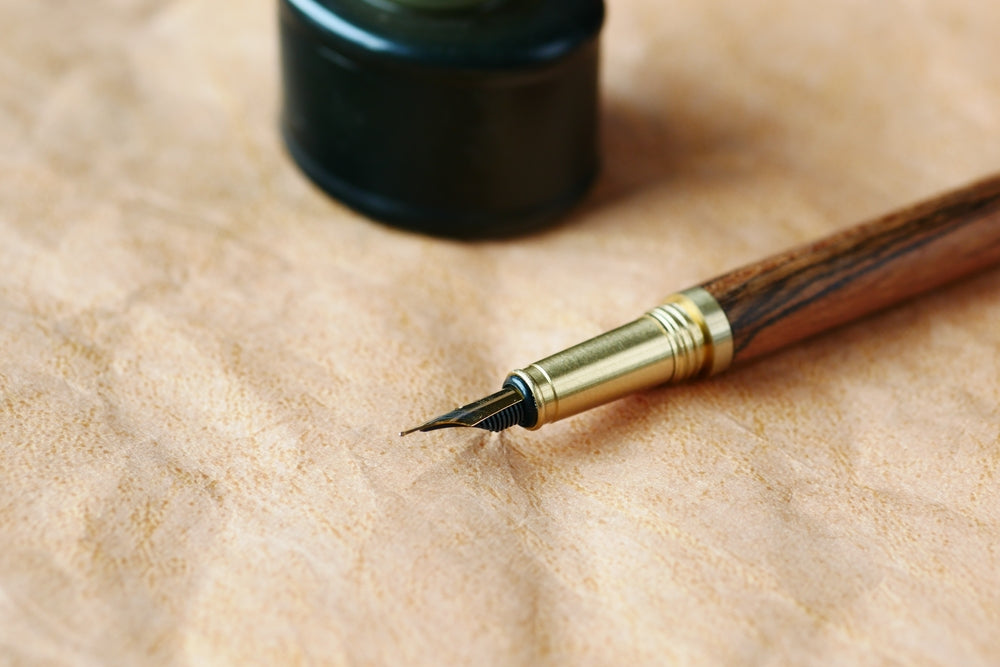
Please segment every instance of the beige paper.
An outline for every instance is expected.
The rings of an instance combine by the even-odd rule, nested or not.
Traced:
[[[637,316],[665,295],[744,263],[1000,169],[1000,5],[988,1],[784,2],[612,0],[604,40],[604,171],[593,195],[562,224],[528,238],[473,244],[430,239],[372,223],[324,197],[292,166],[279,141],[275,2],[8,2],[0,10],[0,664],[386,664],[995,664],[1000,662],[1000,273],[995,271],[711,381],[638,395],[535,432],[451,431],[397,438],[397,431],[496,389],[507,371]]]

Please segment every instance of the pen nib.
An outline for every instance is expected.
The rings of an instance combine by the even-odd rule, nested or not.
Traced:
[[[492,431],[500,431],[520,423],[524,415],[524,398],[514,388],[506,387],[501,391],[440,416],[414,428],[400,432],[401,437],[419,431],[423,432],[450,427],[475,427]]]

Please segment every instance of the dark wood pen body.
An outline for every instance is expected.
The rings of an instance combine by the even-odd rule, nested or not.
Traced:
[[[744,361],[873,312],[930,289],[1000,262],[1000,176],[995,176],[963,188],[722,275],[702,285],[718,301],[726,313],[734,334],[734,362]]]

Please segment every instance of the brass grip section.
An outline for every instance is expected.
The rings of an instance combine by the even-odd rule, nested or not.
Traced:
[[[662,384],[679,382],[689,378],[711,375],[728,367],[733,355],[732,333],[725,313],[711,294],[698,286],[668,297],[664,304],[646,313],[641,318],[511,373],[526,383],[533,397],[538,416],[535,428],[604,404],[628,394]]]

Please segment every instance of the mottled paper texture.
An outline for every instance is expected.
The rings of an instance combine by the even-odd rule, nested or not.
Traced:
[[[496,389],[507,371],[632,318],[669,293],[750,261],[1000,169],[1000,4],[959,0],[860,2],[611,0],[602,61],[604,170],[593,194],[561,224],[529,237],[480,244],[435,240],[374,224],[325,197],[294,168],[280,144],[274,1],[7,2],[0,11],[0,664],[148,664],[623,665],[696,664],[997,664],[1000,660],[1000,273],[993,271],[710,381],[638,395],[535,432],[449,431],[398,438],[398,431]]]

